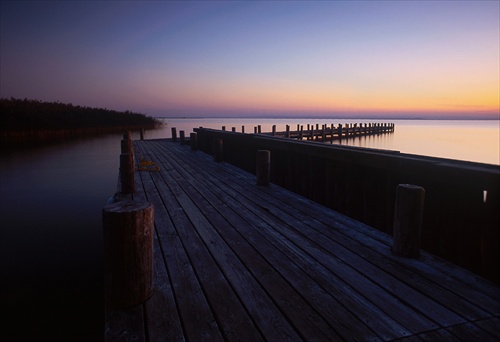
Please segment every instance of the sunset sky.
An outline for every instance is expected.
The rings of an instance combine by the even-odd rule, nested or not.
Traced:
[[[253,2],[221,1],[180,2],[168,1],[81,1],[11,1],[1,1],[0,98],[25,98],[120,110],[130,110],[156,116],[323,116],[444,117],[499,118],[500,96],[500,1],[257,1]]]

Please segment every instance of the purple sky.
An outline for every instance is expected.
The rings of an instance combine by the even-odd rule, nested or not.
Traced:
[[[405,116],[498,118],[500,103],[500,1],[269,1],[245,2],[103,1],[1,1],[0,96],[55,101],[120,110],[132,110],[156,116],[276,115],[281,116],[310,115]]]

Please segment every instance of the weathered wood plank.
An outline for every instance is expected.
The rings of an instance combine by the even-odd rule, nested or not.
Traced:
[[[256,186],[255,176],[226,163],[215,163],[211,156],[175,143],[159,140],[134,142],[137,163],[141,156],[156,162],[162,167],[159,172],[137,172],[135,179],[135,200],[152,202],[155,207],[154,273],[154,294],[148,302],[128,310],[106,310],[106,340],[133,338],[140,341],[179,340],[368,340],[433,341],[446,340],[499,340],[498,331],[500,304],[500,290],[494,285],[425,252],[416,260],[397,257],[390,252],[391,240],[387,235],[272,184],[268,187]],[[311,178],[316,172],[306,168],[286,171],[284,182],[297,182],[296,172],[310,172]],[[335,194],[324,192],[323,196],[328,202],[336,201]],[[323,189],[316,187],[309,189],[317,196]],[[297,155],[290,154],[285,158],[297,159]],[[336,168],[327,164],[332,172]]]
[[[267,242],[260,238],[253,246],[259,246],[260,255],[255,253],[247,242],[251,233],[248,224],[221,202],[217,202],[215,197],[208,198],[209,202],[198,193],[190,192],[192,197],[200,208],[200,210],[205,210],[205,214],[230,245],[237,246],[239,250],[244,250],[243,244],[249,249],[239,255],[255,273],[267,275],[259,279],[273,295],[276,300],[283,302],[281,306],[286,308],[290,318],[300,314],[300,319],[293,320],[300,330],[307,337],[308,330],[312,337],[323,329],[325,337],[335,337],[335,332],[325,327],[325,322],[321,323],[323,319],[313,312],[307,313],[308,307],[296,307],[302,300],[299,294],[311,297],[316,296],[325,300],[330,296],[326,292],[319,296],[313,291],[322,291],[316,284],[310,283],[304,284],[297,293],[287,287],[279,277],[270,277],[272,270],[266,271],[266,266],[263,261],[259,262],[255,261],[262,255],[269,261],[274,260],[273,266],[276,267],[276,261],[283,263],[277,270],[281,273],[290,281],[296,273],[302,274],[296,267],[291,270],[285,270],[294,264],[288,264],[285,257],[272,247],[262,252],[262,246]],[[344,320],[356,326],[357,331],[362,331],[356,317],[351,316]],[[330,320],[342,320],[341,311],[324,316]],[[237,227],[241,227],[245,235],[245,239],[236,232]],[[353,334],[355,330],[352,328],[344,334],[349,334],[351,338],[356,338]],[[211,189],[206,188],[204,195],[208,197],[215,188]],[[187,178],[188,174],[179,176],[179,181]],[[327,303],[315,302],[316,305],[326,306]],[[216,212],[214,208],[222,209],[222,213]],[[201,183],[196,188],[197,192],[202,187]],[[367,335],[361,336],[357,337],[366,339]],[[187,184],[183,185],[187,188],[191,186]],[[231,221],[231,225],[227,225],[227,221]],[[277,286],[281,283],[281,287]]]
[[[218,261],[229,280],[233,283],[233,287],[239,291],[238,296],[245,303],[246,307],[267,338],[278,339],[298,339],[289,324],[279,312],[260,286],[237,257],[231,256],[231,250],[215,235],[210,236],[209,231],[215,231],[206,220],[198,211],[190,199],[167,173],[162,173],[166,178],[163,182],[156,182],[161,186],[162,194],[170,194],[170,189],[182,206],[183,214],[187,215],[184,220],[177,220],[179,235],[185,233],[184,238],[193,233],[202,234],[201,238],[205,238],[206,247],[200,241],[196,244],[191,243],[189,250],[191,254],[199,248],[207,248],[213,253],[218,253]],[[241,319],[238,315],[237,307],[238,303],[230,303],[223,307],[220,313],[221,320],[236,319]],[[220,296],[229,295],[224,292],[220,295],[214,296],[213,305],[220,304]],[[200,258],[199,267],[205,269],[208,259]],[[227,324],[226,330],[233,330],[243,324]],[[248,329],[248,337],[255,335],[255,331]],[[206,279],[208,285],[216,280],[210,277]],[[169,202],[174,200],[173,196],[165,204],[169,208]],[[226,310],[231,310],[230,314],[223,314]],[[168,164],[170,168],[169,172],[173,171],[172,165]],[[188,222],[193,222],[196,226],[191,226]],[[239,333],[244,334],[247,330],[243,330]],[[168,189],[165,180],[168,180]]]
[[[442,284],[444,279],[446,289],[456,289],[457,295],[462,295],[464,290],[468,294],[465,298],[469,298],[473,301],[479,301],[481,305],[485,305],[491,313],[497,314],[500,307],[498,299],[500,294],[499,288],[485,280],[480,280],[476,275],[461,268],[458,272],[456,267],[450,268],[450,264],[423,251],[420,260],[408,260],[389,256],[400,264],[402,263],[406,266],[412,265],[419,273],[436,282]],[[270,188],[267,192],[272,193],[277,192],[274,196],[291,205],[294,212],[301,212],[305,215],[314,216],[319,220],[331,224],[337,222],[343,223],[340,228],[345,227],[341,231],[373,249],[379,253],[385,255],[392,242],[389,236],[384,235],[363,224],[346,217],[343,215],[324,208],[304,198],[296,196],[289,196],[286,190],[279,188]],[[252,187],[246,187],[244,191],[253,191]],[[443,274],[446,275],[443,280]],[[477,291],[478,288],[483,291]],[[249,175],[250,178],[254,176]]]
[[[346,295],[337,290],[348,286],[339,279],[338,284],[332,283],[332,277],[336,277],[323,269],[324,274],[317,272],[320,276],[307,282],[303,280],[310,277],[311,270],[315,269],[318,261],[312,258],[305,258],[300,256],[301,252],[299,248],[285,239],[278,233],[273,231],[282,222],[274,221],[267,223],[258,211],[253,213],[239,203],[243,198],[233,191],[232,196],[222,191],[215,185],[210,186],[210,181],[206,177],[198,176],[198,181],[190,176],[199,174],[188,168],[183,176],[197,186],[198,191],[202,191],[209,201],[223,214],[225,218],[236,223],[235,228],[251,242],[259,251],[263,255],[282,272],[286,272],[286,276],[305,295],[309,294],[313,301],[320,301],[316,305],[328,305],[328,300],[332,300],[331,308],[337,307],[337,311],[333,315],[316,308],[333,322],[344,321],[352,321],[358,328],[350,327],[350,329],[361,329],[363,323],[355,321],[361,318],[364,323],[374,328],[385,338],[404,335],[406,330],[389,318],[385,318],[383,313],[357,294],[350,292]],[[348,313],[342,313],[342,307],[358,307],[362,309],[355,312],[358,318],[354,318]],[[334,298],[342,298],[339,304],[329,296],[335,294]],[[322,287],[326,289],[329,293],[323,293]],[[233,211],[225,210],[232,207]],[[311,292],[314,288],[318,293]],[[261,234],[268,235],[263,238]],[[233,196],[239,196],[238,200]],[[268,230],[267,234],[262,230]],[[347,338],[354,336],[343,336]],[[260,210],[260,206],[255,206]],[[377,320],[372,319],[377,316]]]
[[[264,210],[263,212],[261,206],[257,205],[257,208],[248,207],[243,210],[239,210],[240,214],[246,212],[245,210],[255,210],[256,215],[260,214],[259,219],[270,220],[273,227],[280,225],[280,223],[272,218],[268,218]],[[383,299],[379,304],[387,305],[386,310],[394,313],[394,309],[400,306],[400,302],[395,302],[390,305],[391,303],[392,296],[385,296],[388,298]],[[236,192],[232,194],[234,198],[227,201],[226,205],[230,205],[232,203],[237,203],[242,201],[241,199],[236,197],[242,197],[241,192]],[[357,287],[362,286],[366,283],[366,279],[360,278],[356,278],[352,280],[353,286]],[[416,313],[414,311],[410,310],[407,315],[409,320],[414,322],[419,320],[415,317]],[[343,274],[342,277],[349,277],[352,272],[352,269],[346,267],[346,274]],[[422,326],[418,329],[427,329],[434,326],[429,326],[430,322],[428,320],[426,325]],[[300,245],[302,238],[303,237],[299,236],[296,239]],[[371,289],[366,291],[369,293],[374,293],[375,289]],[[341,263],[336,269],[344,267]],[[311,265],[308,265],[308,271],[310,272]],[[223,196],[222,194],[218,194],[219,198]],[[326,263],[329,262],[328,258],[326,261],[322,260]],[[365,312],[360,310],[356,310],[359,312]],[[286,222],[287,218],[282,219]],[[295,222],[296,224],[300,224],[300,222]],[[359,297],[359,293],[355,295]],[[212,172],[215,174],[218,172]],[[217,191],[214,188],[213,191]],[[342,286],[345,287],[345,284]],[[269,209],[265,208],[267,210]]]
[[[465,303],[457,297],[452,294],[447,297],[442,298],[443,291],[441,290],[436,293],[434,297],[442,301],[446,301],[446,304],[451,305],[454,310],[458,311],[472,319],[480,317],[484,317],[484,311],[478,309],[472,305]],[[415,274],[410,274],[408,279],[410,283],[414,283],[416,279],[415,278]],[[432,288],[433,284],[429,284],[429,291],[432,295]],[[417,285],[422,285],[422,280],[417,280]],[[426,280],[423,278],[423,282],[425,285]],[[461,320],[457,317],[458,321],[452,323],[456,323]],[[399,272],[397,270],[393,272],[396,274]],[[381,264],[385,265],[386,263],[385,261]],[[438,286],[438,290],[440,289]]]

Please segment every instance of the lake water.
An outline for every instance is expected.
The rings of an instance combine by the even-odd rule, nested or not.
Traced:
[[[102,137],[84,139],[33,148],[11,151],[2,150],[0,154],[0,238],[1,308],[7,318],[2,319],[2,338],[19,341],[47,338],[53,341],[99,341],[103,338],[104,308],[101,210],[110,196],[116,191],[121,135],[114,134]],[[499,165],[499,121],[445,121],[393,120],[395,133],[349,141],[352,145],[396,150],[404,152],[480,162]],[[294,129],[296,125],[341,123],[388,122],[344,119],[334,121],[286,119],[225,119],[166,119],[167,127],[152,131],[146,131],[146,139],[170,137],[171,127],[190,133],[193,127],[227,128],[236,127],[239,132],[244,125],[246,132],[253,132],[253,126],[261,125],[263,131],[270,131],[274,123],[280,131],[288,124]],[[138,139],[138,132],[133,132],[132,139]]]

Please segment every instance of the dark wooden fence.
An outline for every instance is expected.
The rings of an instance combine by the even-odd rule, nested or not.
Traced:
[[[262,134],[248,134],[200,128],[196,130],[199,150],[214,154],[215,141],[223,139],[223,160],[255,174],[256,166],[256,155],[258,150],[269,150],[271,154],[271,182],[288,189],[387,233],[392,234],[396,189],[399,184],[413,184],[425,188],[422,248],[496,282],[500,284],[500,202],[499,190],[500,166],[405,154],[391,151],[343,146],[280,138]]]

